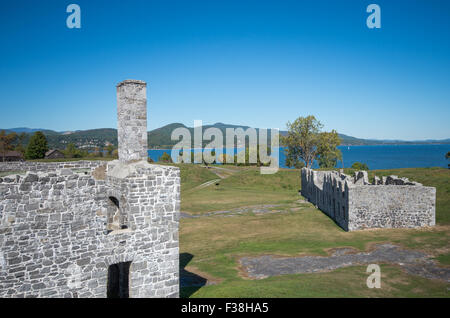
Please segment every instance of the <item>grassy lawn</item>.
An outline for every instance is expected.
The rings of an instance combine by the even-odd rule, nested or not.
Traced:
[[[305,297],[449,297],[444,284],[437,282],[432,282],[420,277],[413,277],[404,273],[401,269],[390,265],[381,265],[381,289],[369,289],[366,285],[367,274],[365,273],[366,267],[360,266],[339,269],[333,272],[317,274],[287,275],[252,281],[244,280],[227,281],[220,284],[220,287],[213,285],[205,286],[200,289],[198,287],[184,288],[181,292],[181,297],[193,297],[197,298],[218,297],[262,298],[266,297],[279,298],[284,297],[288,298]]]
[[[446,282],[428,279],[408,274],[398,266],[390,264],[381,264],[382,276],[382,289],[369,289],[366,285],[366,266],[354,266],[324,273],[285,275],[256,280],[247,278],[238,261],[241,256],[254,256],[268,254],[284,256],[319,255],[329,255],[330,249],[338,247],[352,247],[360,251],[368,251],[375,243],[390,242],[407,248],[424,251],[432,256],[442,265],[449,265],[450,237],[448,189],[449,173],[446,169],[406,169],[377,171],[377,175],[394,174],[437,187],[437,226],[433,228],[415,229],[386,229],[345,232],[324,214],[308,203],[298,202],[299,170],[282,170],[274,175],[260,175],[256,168],[239,168],[230,176],[221,180],[219,186],[212,185],[205,188],[195,188],[195,184],[200,184],[218,177],[204,174],[182,194],[182,210],[195,214],[252,205],[281,204],[276,208],[281,212],[260,214],[250,212],[230,217],[210,216],[180,220],[180,246],[181,258],[189,257],[189,262],[182,264],[185,270],[206,278],[214,284],[198,287],[186,287],[181,290],[183,297],[448,297],[450,285]],[[187,181],[183,176],[192,166],[182,167],[182,182]]]
[[[185,164],[180,164],[176,165],[180,168],[181,182],[181,193],[185,192],[198,186],[208,181],[213,180],[218,178],[214,173],[209,170],[204,168],[199,165]]]
[[[237,172],[224,179],[220,180],[219,185],[214,185],[193,191],[181,192],[182,199],[181,206],[182,211],[188,212],[194,214],[200,214],[205,212],[229,209],[246,206],[266,204],[282,204],[291,203],[299,199],[298,193],[299,187],[299,176],[297,171],[286,169],[281,169],[277,174],[271,175],[261,175],[258,168],[246,168],[236,169]],[[209,180],[218,179],[216,175]],[[182,184],[183,182],[183,170],[182,172]]]

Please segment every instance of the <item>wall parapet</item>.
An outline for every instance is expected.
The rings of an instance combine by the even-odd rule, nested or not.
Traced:
[[[103,161],[97,160],[93,161],[83,160],[78,161],[54,162],[44,162],[26,161],[4,162],[0,162],[0,172],[4,172],[11,171],[15,172],[20,171],[51,171],[61,169],[94,169],[100,166],[104,165],[108,163],[108,161]]]

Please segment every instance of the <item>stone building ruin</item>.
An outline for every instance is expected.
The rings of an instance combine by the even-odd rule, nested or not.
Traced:
[[[426,187],[419,183],[410,181],[406,178],[398,178],[397,176],[379,177],[375,176],[373,182],[369,182],[367,171],[359,171],[352,177],[336,171],[316,171],[311,169],[303,168],[301,172],[301,194],[337,223],[341,227],[347,231],[374,228],[412,228],[435,225],[435,211],[436,191],[435,187]]]
[[[48,163],[38,162],[13,162],[0,164],[0,171],[27,171],[22,174],[12,174],[0,178],[0,297],[108,297],[115,298],[138,297],[179,297],[179,246],[178,231],[180,204],[180,173],[177,167],[154,165],[147,163],[147,121],[146,82],[127,80],[117,84],[119,159],[114,161],[88,161]]]

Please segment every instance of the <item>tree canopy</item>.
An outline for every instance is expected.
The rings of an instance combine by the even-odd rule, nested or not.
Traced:
[[[343,161],[342,160],[342,155],[341,151],[336,147],[340,145],[341,141],[336,131],[332,130],[331,132],[321,132],[319,135],[319,141],[317,146],[318,162],[320,168],[334,168],[339,160]]]
[[[13,143],[18,137],[16,133],[14,132],[7,134],[3,129],[0,133],[0,155],[2,159],[2,161],[5,161],[5,156],[7,152],[14,149]]]
[[[167,153],[165,152],[160,156],[159,161],[168,163],[172,163],[172,159],[170,155]]]
[[[351,167],[352,169],[361,170],[369,170],[369,168],[367,164],[359,162],[354,162],[356,163],[353,163]]]
[[[36,131],[30,139],[26,152],[26,158],[29,159],[41,159],[45,157],[45,154],[48,150],[48,145],[47,140],[45,136],[41,131]]]
[[[321,132],[323,125],[314,116],[310,115],[306,117],[299,117],[293,122],[287,122],[288,134],[280,139],[287,148],[285,149],[286,157],[286,166],[300,168],[306,165],[307,168],[311,168],[315,160],[318,159],[319,166],[325,168],[331,168],[335,166],[338,160],[342,160],[342,154],[337,147],[341,141],[336,131],[326,132]]]
[[[65,157],[68,158],[80,158],[87,157],[88,153],[87,151],[79,149],[72,143],[69,143],[66,148],[66,149],[61,152],[63,152]],[[96,156],[99,156],[99,152],[98,154],[97,152]],[[102,151],[99,149],[98,149],[98,152]]]

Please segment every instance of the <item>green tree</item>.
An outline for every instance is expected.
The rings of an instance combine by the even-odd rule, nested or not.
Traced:
[[[305,168],[305,163],[301,160],[297,160],[292,156],[286,156],[285,164],[289,167],[293,167],[297,169],[302,169],[304,166]]]
[[[445,156],[447,160],[450,159],[450,151],[448,152],[447,152]]]
[[[113,145],[111,144],[107,145],[104,149],[106,150],[109,157],[112,157],[113,152],[115,149]]]
[[[23,131],[18,137],[17,144],[14,150],[19,152],[23,154],[25,157],[26,149],[24,146],[24,142],[26,138],[26,135]]]
[[[323,132],[319,134],[317,149],[318,163],[320,168],[334,168],[336,165],[338,160],[342,160],[342,155],[341,151],[336,147],[340,145],[341,141],[336,131],[332,130],[331,132]]]
[[[66,147],[66,148],[63,152],[66,158],[74,158],[76,151],[77,150],[75,145],[73,143],[69,143]]]
[[[0,154],[2,158],[2,161],[5,161],[5,157],[6,153],[7,152],[14,149],[13,142],[17,139],[18,135],[14,132],[7,134],[3,129],[0,133]]]
[[[97,147],[88,155],[91,157],[103,157],[103,152],[101,148],[102,147]],[[75,151],[76,153],[76,150]]]
[[[76,147],[73,143],[69,143],[66,148],[63,152],[66,158],[80,158],[87,157],[89,152],[81,150],[77,148]]]
[[[41,131],[36,131],[30,139],[29,143],[26,150],[26,158],[29,159],[41,159],[45,157],[45,154],[48,150],[48,145],[47,140],[45,136]]]
[[[287,124],[288,132],[286,136],[282,136],[281,139],[282,144],[286,147],[285,151],[286,155],[286,165],[290,167],[300,167],[303,161],[307,168],[311,168],[312,165],[318,154],[321,138],[320,133],[323,126],[314,116],[310,115],[310,116],[297,118],[293,123],[289,122]],[[325,157],[329,154],[326,153],[324,157]],[[327,139],[323,137],[322,139]]]
[[[351,167],[352,169],[361,170],[369,170],[369,168],[367,164],[359,162],[354,162],[356,163],[353,163]]]
[[[168,163],[172,163],[172,159],[170,155],[165,152],[160,156],[159,161]]]

